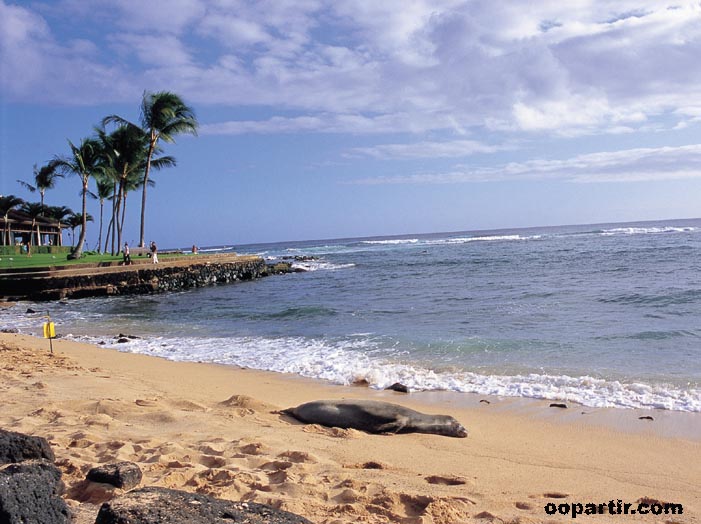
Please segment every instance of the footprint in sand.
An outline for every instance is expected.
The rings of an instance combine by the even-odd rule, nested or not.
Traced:
[[[356,491],[352,489],[347,488],[333,498],[334,502],[338,504],[351,504],[362,501],[366,498]]]
[[[152,423],[161,424],[168,424],[176,422],[179,420],[172,412],[168,411],[159,411],[148,414],[148,421]]]
[[[134,401],[136,405],[142,407],[152,407],[156,406],[158,401],[155,399],[138,399]]]
[[[377,469],[381,470],[384,469],[388,469],[388,465],[378,462],[372,461],[368,461],[368,462],[356,464],[347,464],[343,465],[344,468],[353,469]]]
[[[198,447],[198,450],[204,454],[209,455],[217,456],[221,456],[224,454],[224,450],[214,446],[210,443],[206,443]]]
[[[259,401],[251,397],[244,395],[233,395],[226,400],[219,403],[218,406],[222,408],[238,408],[242,411],[251,414],[258,412],[268,411],[269,412],[277,410],[275,406]]]
[[[453,476],[440,476],[435,475],[424,478],[430,484],[451,486],[462,485],[467,484],[468,481],[465,478]]]
[[[424,515],[430,518],[429,522],[441,523],[446,522],[471,522],[469,519],[470,513],[475,505],[474,501],[462,497],[458,498],[446,498],[443,497],[434,499],[430,502],[424,511]]]
[[[351,478],[347,478],[349,479],[345,479],[334,487],[338,489],[343,488],[348,488],[352,490],[364,493],[368,491],[368,484],[361,482]]]
[[[314,463],[318,462],[318,459],[312,455],[306,452],[300,451],[286,451],[278,455],[279,458],[285,458],[292,462],[297,463]]]
[[[206,455],[201,455],[199,459],[199,463],[206,467],[211,468],[221,468],[226,465],[226,459],[222,457],[218,456]]]
[[[524,510],[530,510],[533,508],[532,507],[529,503],[525,502],[517,502],[514,504],[517,509]]]
[[[492,521],[502,521],[502,519],[487,511],[483,511],[473,516],[476,519],[482,519]]]
[[[261,470],[265,471],[271,484],[281,484],[291,480],[290,469],[293,466],[293,462],[283,461],[271,461],[260,466]]]
[[[89,447],[93,445],[95,442],[88,439],[82,438],[76,438],[71,440],[67,447],[72,448],[84,449]]]
[[[569,495],[564,493],[558,492],[547,492],[549,493],[545,493],[541,496],[544,498],[551,499],[564,499],[569,497]]]
[[[189,412],[207,412],[211,409],[201,404],[186,400],[173,400],[167,402],[167,405],[172,408],[177,410]]]
[[[649,497],[645,496],[647,497],[642,497],[636,501],[637,503],[642,504],[646,504],[650,505],[650,506],[654,504],[662,506],[669,504],[668,502],[661,501],[661,500]]]
[[[108,428],[115,422],[114,418],[106,414],[98,414],[85,417],[83,421],[85,425],[90,426],[98,426]]]
[[[265,470],[274,471],[286,470],[292,467],[293,463],[288,461],[272,461],[262,464],[261,469]]]
[[[357,430],[332,427],[327,427],[316,424],[305,425],[302,431],[309,433],[324,435],[336,438],[353,439],[362,438],[365,434]]]
[[[87,410],[95,414],[104,414],[114,418],[119,418],[132,409],[129,403],[119,400],[105,399],[103,400],[99,400],[86,406]]]
[[[240,452],[246,455],[253,455],[255,456],[265,454],[269,452],[269,449],[263,444],[258,442],[254,442],[245,445],[239,448]]]

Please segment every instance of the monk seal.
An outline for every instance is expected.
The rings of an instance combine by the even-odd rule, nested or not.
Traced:
[[[426,414],[395,404],[380,401],[366,400],[321,400],[305,403],[293,408],[289,408],[281,412],[306,423],[319,424],[330,427],[351,428],[373,433],[408,433],[413,432],[434,434],[462,438],[467,437],[467,431],[453,416]]]

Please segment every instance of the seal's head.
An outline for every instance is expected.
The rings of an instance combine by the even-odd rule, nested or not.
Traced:
[[[461,424],[452,416],[442,415],[444,416],[439,416],[441,420],[439,425],[435,428],[439,434],[446,436],[461,438],[465,438],[468,436],[468,432],[465,427]]]

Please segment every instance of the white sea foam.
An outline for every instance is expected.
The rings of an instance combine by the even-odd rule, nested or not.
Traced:
[[[210,247],[200,248],[199,247],[198,252],[203,253],[209,253],[220,252],[229,251],[233,250],[233,246],[223,246],[221,247]]]
[[[668,226],[664,227],[635,227],[615,228],[604,230],[599,234],[604,236],[625,235],[656,234],[665,233],[684,233],[695,232],[700,229],[696,227],[679,227]]]
[[[515,234],[513,235],[496,235],[470,236],[452,237],[428,239],[394,239],[382,240],[362,241],[361,244],[382,245],[401,245],[408,244],[431,245],[439,245],[462,244],[472,242],[514,241],[532,240],[542,238],[541,235],[524,236]]]
[[[336,264],[328,262],[320,261],[311,260],[307,261],[296,261],[291,264],[293,269],[297,268],[306,271],[329,270],[337,270],[350,268],[355,267],[355,263]]]
[[[334,342],[322,339],[311,339],[300,337],[267,338],[261,337],[242,337],[198,339],[176,339],[163,337],[132,340],[124,344],[108,343],[107,346],[124,351],[147,354],[180,361],[203,361],[285,373],[291,373],[344,385],[365,381],[373,388],[383,389],[398,381],[412,390],[442,390],[489,395],[532,398],[573,402],[593,407],[640,408],[701,412],[701,389],[682,389],[670,386],[618,382],[585,376],[571,377],[563,375],[534,374],[509,376],[480,374],[467,371],[459,372],[440,372],[407,363],[395,362],[377,355],[379,349],[372,338],[363,336]],[[78,338],[95,344],[99,339],[87,337]]]
[[[486,236],[466,237],[456,237],[426,241],[427,244],[439,245],[442,244],[459,244],[473,242],[483,242],[506,241],[519,241],[541,239],[540,235],[527,236],[515,235],[490,235]]]
[[[419,239],[413,238],[415,239],[398,239],[376,240],[370,240],[362,241],[361,244],[376,245],[392,245],[411,244],[415,244],[419,242]]]

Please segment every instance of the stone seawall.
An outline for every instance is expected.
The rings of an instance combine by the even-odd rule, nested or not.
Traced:
[[[268,266],[261,257],[244,257],[206,258],[202,258],[171,261],[156,265],[146,264],[100,268],[83,268],[79,270],[63,270],[6,275],[0,278],[0,296],[16,300],[56,300],[70,298],[158,293],[255,279],[275,273],[289,272],[289,265]]]

